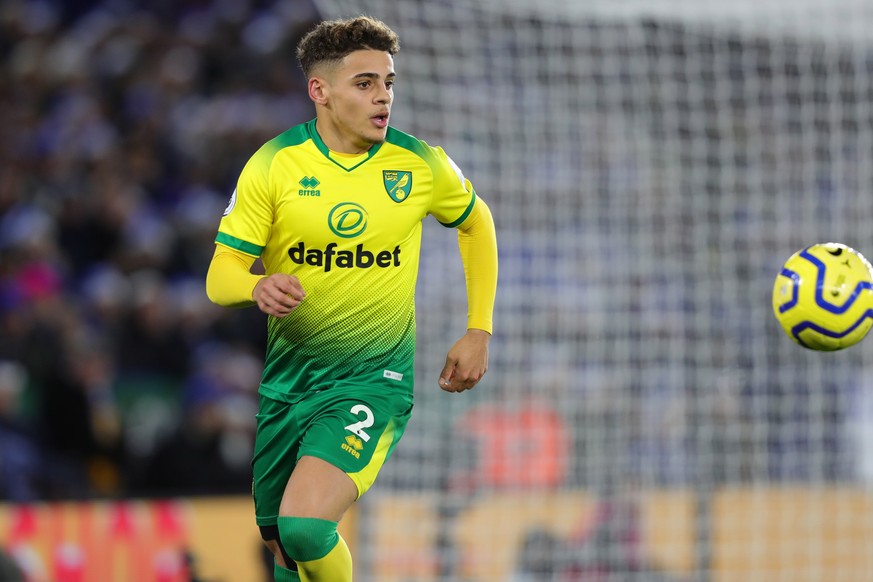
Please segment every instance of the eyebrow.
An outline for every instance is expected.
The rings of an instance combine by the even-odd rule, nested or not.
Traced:
[[[358,73],[351,78],[356,79],[364,78],[371,79],[379,79],[380,75],[376,73],[370,72],[365,72],[361,73]],[[396,77],[396,72],[392,72],[386,75],[386,79]]]

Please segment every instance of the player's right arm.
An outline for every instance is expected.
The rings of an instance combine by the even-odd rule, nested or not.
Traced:
[[[286,316],[298,306],[305,296],[305,292],[296,276],[283,273],[277,273],[267,276],[258,275],[251,273],[254,257],[222,245],[217,245],[207,273],[206,282],[206,293],[210,300],[219,305],[227,307],[245,307],[256,305],[264,313],[280,318]]]

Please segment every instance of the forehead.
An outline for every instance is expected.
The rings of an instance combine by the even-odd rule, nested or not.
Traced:
[[[384,77],[394,73],[394,68],[393,57],[388,52],[373,50],[359,50],[351,53],[344,57],[339,67],[338,72],[341,77],[352,77],[364,73],[374,74]]]

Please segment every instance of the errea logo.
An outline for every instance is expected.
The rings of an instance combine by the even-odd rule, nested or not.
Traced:
[[[304,176],[298,183],[302,188],[298,190],[298,195],[303,196],[320,197],[320,190],[316,189],[320,184],[319,180],[314,176]]]
[[[341,448],[352,455],[356,458],[360,459],[360,452],[363,448],[363,444],[361,440],[357,437],[353,435],[348,435],[345,439],[345,443],[342,443]]]

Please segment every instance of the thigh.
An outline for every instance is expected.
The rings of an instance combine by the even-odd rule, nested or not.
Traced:
[[[279,511],[279,516],[310,517],[339,522],[347,509],[355,502],[358,494],[356,485],[344,471],[317,457],[303,456],[298,461],[288,481]]]

